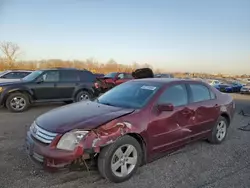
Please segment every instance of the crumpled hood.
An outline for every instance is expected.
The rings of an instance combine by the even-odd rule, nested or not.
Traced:
[[[96,102],[80,102],[76,103],[57,108],[46,113],[40,116],[36,120],[36,124],[40,127],[48,131],[58,133],[64,133],[69,131],[75,129],[91,130],[112,120],[131,113],[134,112],[134,109],[127,109],[123,108],[104,105]]]

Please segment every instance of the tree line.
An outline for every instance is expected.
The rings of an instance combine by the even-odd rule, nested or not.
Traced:
[[[139,64],[135,62],[129,65],[121,64],[117,63],[115,60],[111,59],[107,62],[101,63],[96,60],[91,58],[84,60],[79,60],[67,61],[59,59],[40,60],[40,61],[35,60],[33,61],[26,61],[18,60],[18,58],[21,53],[21,49],[18,44],[11,42],[0,42],[0,71],[17,69],[24,70],[33,70],[50,68],[61,67],[66,67],[82,69],[86,69],[95,73],[101,73],[105,74],[111,72],[131,72],[138,68],[147,67],[153,69],[154,73],[165,73],[160,70],[155,68],[148,64]],[[207,78],[216,76],[217,77],[223,77],[222,73],[218,75],[213,75],[205,73],[184,73],[181,72],[173,74],[177,77],[202,77]],[[237,77],[245,78],[249,77],[249,75],[238,75]]]
[[[135,62],[129,65],[120,64],[115,61],[116,60],[111,59],[107,62],[103,63],[101,63],[96,60],[92,58],[87,59],[83,61],[78,60],[68,61],[57,59],[42,60],[38,61],[37,60],[31,61],[26,61],[18,60],[18,56],[20,55],[21,51],[20,47],[16,44],[11,42],[1,42],[0,45],[0,50],[1,54],[0,59],[0,71],[7,70],[19,69],[24,70],[32,70],[49,68],[62,67],[68,67],[73,68],[86,69],[91,71],[95,73],[106,73],[119,71],[130,72],[138,68],[144,67],[153,68],[151,65],[147,64],[139,64]],[[160,71],[156,69],[154,69],[154,71],[159,73]]]

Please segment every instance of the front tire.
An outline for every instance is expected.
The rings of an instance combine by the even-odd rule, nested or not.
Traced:
[[[87,101],[91,100],[91,96],[89,92],[85,91],[81,91],[79,92],[78,92],[77,96],[76,94],[75,102],[86,101]]]
[[[112,182],[116,183],[120,183],[130,179],[137,170],[141,163],[142,159],[142,149],[140,145],[136,139],[130,136],[126,135],[119,139],[114,143],[102,149],[100,154],[98,158],[98,168],[101,175],[105,178]]]
[[[23,112],[23,111],[27,110],[30,105],[29,98],[26,94],[21,93],[17,92],[18,93],[13,93],[9,95],[7,99],[5,104],[7,108],[10,112],[15,112],[15,113],[19,112]]]
[[[227,135],[229,124],[229,123],[226,118],[225,118],[221,116],[220,116],[216,123],[217,124],[213,127],[210,137],[208,139],[209,142],[213,144],[221,144],[225,139]]]

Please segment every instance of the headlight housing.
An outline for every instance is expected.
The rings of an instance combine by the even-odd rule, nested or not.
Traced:
[[[66,133],[62,136],[58,143],[56,147],[57,147],[57,149],[67,150],[69,151],[73,151],[82,139],[87,135],[89,131],[84,131],[76,130],[78,131],[74,131]]]

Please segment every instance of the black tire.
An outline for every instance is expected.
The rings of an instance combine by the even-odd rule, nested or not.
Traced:
[[[141,146],[140,145],[136,139],[130,136],[126,135],[117,140],[116,142],[103,148],[98,158],[98,168],[101,175],[102,176],[108,180],[115,183],[120,183],[125,181],[131,178],[133,175],[136,172],[142,161],[142,155],[143,155]],[[132,145],[136,151],[137,153],[137,158],[136,163],[131,172],[125,176],[124,177],[120,177],[118,176],[114,173],[113,172],[111,168],[111,164],[113,159],[113,156],[118,149],[123,146],[127,146],[125,145]],[[125,164],[126,166],[128,165],[126,164]],[[125,160],[126,162],[126,157]]]
[[[81,91],[79,92],[78,92],[75,98],[75,102],[78,102],[86,100],[87,102],[87,100],[91,100],[92,98],[91,94],[89,92],[85,91]],[[85,96],[85,99],[83,99],[83,96]]]
[[[221,116],[220,116],[217,121],[210,134],[211,134],[208,139],[208,141],[212,144],[221,144],[226,138],[228,131],[229,123],[226,118],[225,118]],[[223,134],[224,136],[222,137],[221,135],[221,138],[218,137],[217,133],[219,132],[218,127],[220,123],[222,123],[223,122],[225,126],[224,132],[225,130],[225,134]]]
[[[29,96],[25,94],[17,92],[16,92],[14,93],[13,93],[8,96],[6,101],[5,104],[7,108],[10,112],[14,112],[16,113],[26,111],[29,107],[30,105]],[[21,103],[25,105],[21,108],[16,108],[12,105],[11,104],[11,103],[14,99],[15,98],[23,99],[21,100],[25,102]]]

